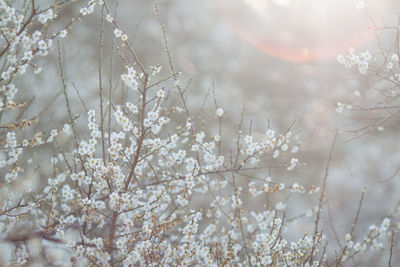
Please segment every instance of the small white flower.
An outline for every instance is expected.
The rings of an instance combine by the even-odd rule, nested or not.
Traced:
[[[24,53],[24,57],[21,59],[26,60],[28,61],[32,59],[33,57],[32,51],[28,50],[30,51],[25,51]]]
[[[43,50],[47,49],[47,43],[43,40],[42,40],[38,42],[38,45],[39,49]]]
[[[125,34],[124,34],[121,36],[121,40],[125,42],[126,41],[128,40],[128,36]]]
[[[161,91],[160,89],[157,93],[157,97],[162,98],[165,96],[165,91],[161,89]]]
[[[118,29],[115,29],[114,32],[114,34],[116,38],[120,38],[122,34],[122,31]]]
[[[245,143],[248,144],[252,143],[253,139],[253,137],[249,135],[246,135],[244,139]]]
[[[80,14],[84,16],[86,16],[88,13],[88,9],[85,7],[84,7],[80,9]]]
[[[43,24],[44,24],[48,21],[47,17],[43,15],[39,15],[38,21]]]
[[[63,29],[65,30],[60,31],[60,36],[61,38],[65,38],[67,34],[67,30]]]
[[[36,41],[38,41],[42,35],[43,34],[39,31],[36,31],[32,34],[32,38]]]
[[[345,62],[345,57],[341,54],[337,56],[337,60],[340,64],[344,64]]]
[[[64,134],[68,135],[72,134],[71,127],[69,124],[65,124],[62,131],[63,131]]]
[[[110,23],[114,22],[113,21],[113,20],[112,16],[108,14],[106,17],[106,20]]]
[[[281,147],[282,152],[283,151],[287,151],[288,147],[288,145],[287,144],[283,144]]]
[[[132,113],[138,113],[138,109],[137,106],[129,102],[128,103],[127,101],[126,106]]]
[[[220,117],[224,114],[224,110],[222,108],[218,108],[216,111],[216,115],[219,117]]]
[[[337,106],[336,111],[338,113],[342,113],[344,109],[344,104],[340,102],[337,102]]]

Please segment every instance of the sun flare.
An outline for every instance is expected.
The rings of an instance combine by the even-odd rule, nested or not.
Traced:
[[[220,8],[222,13],[235,33],[248,42],[265,52],[279,58],[297,62],[307,62],[330,58],[352,47],[362,45],[372,39],[373,35],[371,28],[372,20],[379,18],[383,14],[388,13],[388,1],[372,1],[365,5],[363,1],[334,0],[220,0]]]

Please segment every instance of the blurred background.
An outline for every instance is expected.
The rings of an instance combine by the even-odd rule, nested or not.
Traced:
[[[283,177],[288,183],[292,180],[307,185],[321,185],[330,147],[332,143],[335,129],[341,129],[335,149],[328,180],[328,198],[336,229],[341,237],[350,230],[362,189],[366,188],[365,201],[360,216],[359,230],[363,232],[371,224],[380,222],[385,215],[392,212],[399,199],[400,177],[396,176],[385,183],[380,182],[395,174],[400,165],[400,143],[397,124],[393,124],[381,131],[375,130],[364,136],[348,142],[354,135],[346,131],[357,129],[357,120],[349,110],[339,115],[335,110],[337,102],[351,102],[356,98],[354,91],[361,91],[361,99],[373,86],[368,75],[362,75],[355,69],[347,69],[336,61],[337,54],[347,53],[352,46],[359,52],[370,50],[372,54],[379,49],[375,36],[374,26],[397,25],[397,15],[400,10],[400,3],[394,0],[366,1],[337,0],[333,1],[320,0],[159,0],[160,19],[166,26],[170,49],[176,69],[182,72],[181,84],[193,78],[188,94],[191,106],[195,109],[200,106],[204,97],[214,83],[218,104],[228,112],[225,123],[226,129],[233,128],[238,122],[244,105],[246,112],[247,129],[252,120],[254,130],[264,133],[267,123],[282,133],[294,122],[301,141],[299,159],[306,164]],[[97,97],[98,93],[99,16],[88,16],[72,28],[61,47],[63,54],[68,87],[73,100],[74,113],[85,113],[73,89],[75,85],[83,99],[87,99],[88,108],[98,109]],[[145,0],[120,1],[117,14],[119,26],[129,37],[129,41],[145,65],[163,65],[162,73],[169,74],[168,62],[164,50],[161,28],[154,11],[153,1]],[[61,91],[57,57],[56,53],[52,56],[37,63],[54,66],[45,70],[41,76],[31,76],[31,81],[38,85],[42,94],[31,93],[44,105]],[[51,105],[50,111],[45,120],[48,125],[63,125],[62,121],[67,122],[64,98],[58,97]],[[113,32],[110,25],[106,23],[104,63],[109,65]],[[61,26],[64,19],[79,11],[79,6],[75,5],[66,9],[58,19]],[[125,70],[117,59],[114,70],[114,83]],[[382,44],[390,46],[393,36],[387,35],[381,40]],[[308,205],[318,205],[310,197]],[[29,88],[29,84],[20,83],[20,87]],[[296,205],[288,205],[289,209],[296,210]],[[322,220],[327,223],[327,210]],[[275,181],[280,181],[281,177],[271,177]]]

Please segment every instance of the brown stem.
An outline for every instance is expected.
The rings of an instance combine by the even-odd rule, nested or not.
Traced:
[[[149,81],[147,73],[144,73],[144,84],[142,92],[142,101],[141,112],[140,123],[141,133],[138,140],[137,147],[134,160],[131,166],[131,168],[128,176],[124,186],[125,193],[128,189],[135,171],[135,169],[139,161],[141,151],[143,142],[146,134],[146,130],[144,124],[146,105],[146,98],[148,82]],[[110,255],[111,259],[111,266],[113,266],[112,257],[112,249],[115,237],[115,233],[117,225],[117,220],[119,213],[115,210],[112,215],[110,232],[108,240],[108,245],[107,250]]]

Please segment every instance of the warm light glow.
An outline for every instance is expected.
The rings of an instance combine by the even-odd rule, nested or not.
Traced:
[[[223,15],[228,21],[233,30],[244,39],[263,51],[274,56],[292,61],[301,62],[315,61],[332,57],[354,46],[358,46],[367,43],[373,36],[371,29],[371,19],[377,19],[388,12],[388,5],[386,0],[370,1],[364,6],[363,1],[353,0],[225,0],[220,0],[220,7]]]

